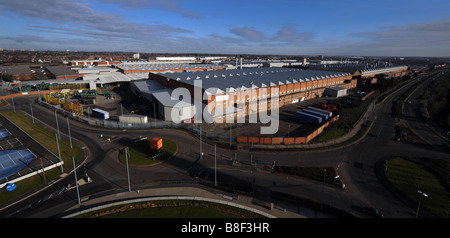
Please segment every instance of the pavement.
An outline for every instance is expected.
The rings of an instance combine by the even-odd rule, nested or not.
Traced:
[[[73,217],[72,216],[107,206],[109,204],[114,204],[120,201],[127,201],[134,202],[143,201],[147,199],[158,200],[175,199],[190,199],[212,201],[236,206],[262,214],[270,218],[305,218],[307,217],[297,213],[291,212],[284,209],[275,207],[271,209],[260,206],[252,203],[252,198],[250,197],[240,195],[230,196],[226,195],[221,191],[212,192],[201,188],[193,187],[168,187],[164,188],[154,188],[138,190],[125,191],[92,199],[88,197],[81,197],[81,204],[78,204],[72,207],[65,212],[67,218]]]

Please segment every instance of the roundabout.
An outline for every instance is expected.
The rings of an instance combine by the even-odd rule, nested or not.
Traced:
[[[128,165],[141,167],[152,166],[163,162],[170,158],[176,154],[178,150],[177,144],[173,141],[169,139],[164,138],[160,138],[162,143],[160,148],[156,149],[151,148],[153,138],[143,138],[136,140],[131,144],[120,151],[119,156],[119,160],[126,164],[128,159]]]

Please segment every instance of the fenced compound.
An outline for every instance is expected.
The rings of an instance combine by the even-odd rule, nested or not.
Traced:
[[[241,136],[230,136],[213,132],[203,131],[201,129],[201,125],[193,123],[177,123],[165,121],[150,121],[147,123],[134,123],[120,122],[116,120],[103,120],[82,116],[82,112],[73,114],[73,111],[61,109],[43,101],[38,101],[39,104],[57,111],[65,116],[70,116],[75,120],[82,121],[90,125],[92,125],[106,128],[119,129],[160,129],[164,128],[181,129],[191,132],[194,136],[199,137],[206,138],[217,141],[219,143],[232,145],[232,143],[263,144],[271,145],[278,144],[290,145],[307,144],[318,135],[328,126],[339,119],[339,116],[334,117],[309,134],[303,137],[263,137]]]
[[[257,137],[241,136],[237,136],[235,140],[239,143],[259,144],[274,145],[282,145],[280,144],[289,145],[306,144],[310,142],[312,140],[318,135],[323,132],[323,129],[339,119],[339,117],[335,117],[323,124],[318,128],[312,132],[308,135],[303,137]]]
[[[40,144],[32,139],[30,140],[28,135],[19,128],[14,128],[11,121],[9,121],[5,116],[0,116],[1,123],[0,124],[0,150],[0,188],[2,188],[9,183],[13,183],[62,165],[62,162],[54,155],[48,153],[44,148],[40,147]],[[10,130],[7,130],[4,126],[4,123]]]

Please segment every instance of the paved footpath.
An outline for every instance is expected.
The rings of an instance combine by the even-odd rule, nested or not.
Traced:
[[[119,201],[130,200],[137,200],[142,201],[148,198],[155,199],[159,199],[163,200],[173,198],[181,199],[186,198],[191,198],[197,200],[213,201],[216,202],[225,203],[229,205],[233,205],[260,213],[269,217],[276,218],[307,218],[299,214],[277,208],[269,209],[251,203],[251,198],[239,195],[236,199],[223,194],[213,193],[203,189],[194,187],[169,187],[167,188],[156,188],[140,190],[137,191],[133,190],[130,192],[126,191],[93,199],[85,198],[81,198],[81,205],[76,205],[66,211],[67,213],[74,212],[73,214],[66,216],[67,217],[78,214],[77,212],[81,206],[90,208],[88,209],[95,209],[97,204],[104,206],[109,202],[111,204]]]

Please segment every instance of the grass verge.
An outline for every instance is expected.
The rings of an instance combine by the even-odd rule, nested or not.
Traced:
[[[131,165],[144,166],[156,164],[161,162],[171,157],[177,152],[178,148],[176,143],[168,139],[163,139],[163,146],[160,150],[160,152],[150,149],[150,141],[151,140],[147,139],[136,142],[128,147],[129,149],[128,163]],[[123,149],[120,157],[121,161],[125,163],[126,161],[126,157]]]
[[[197,201],[185,200],[168,200],[164,201],[152,201],[115,206],[77,216],[77,218],[157,218],[264,218],[264,216],[242,209],[217,203]]]
[[[327,128],[315,139],[314,138],[315,142],[319,143],[326,142],[330,140],[336,139],[340,137],[345,135],[348,131],[347,129],[328,128]]]
[[[422,197],[421,206],[438,216],[444,218],[450,218],[450,194],[448,188],[448,186],[442,177],[442,173],[434,169],[429,165],[440,163],[439,167],[441,170],[443,166],[448,168],[448,162],[432,160],[427,158],[421,158],[420,160],[412,161],[412,160],[399,157],[394,157],[389,160],[386,176],[390,183],[407,197],[418,204],[420,197],[419,190],[427,194],[429,197]],[[446,165],[442,165],[443,162]]]
[[[291,167],[279,166],[275,166],[275,171],[277,172],[284,173],[292,175],[299,176],[318,181],[333,185],[336,185],[342,187],[343,185],[342,181],[340,180],[336,171],[334,168],[330,168],[308,167]]]

